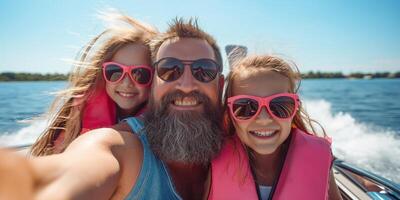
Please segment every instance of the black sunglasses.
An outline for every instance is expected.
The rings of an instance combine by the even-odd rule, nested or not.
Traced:
[[[174,81],[179,79],[183,73],[185,65],[188,64],[190,65],[191,72],[194,78],[199,81],[206,83],[211,81],[215,79],[218,73],[222,71],[222,69],[219,64],[218,64],[213,60],[209,59],[187,60],[181,60],[176,58],[170,57],[165,57],[154,63],[154,66],[156,70],[158,77],[165,81],[170,82]]]

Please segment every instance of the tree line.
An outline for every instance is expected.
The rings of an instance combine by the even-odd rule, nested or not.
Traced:
[[[311,71],[306,73],[302,73],[301,76],[304,79],[309,79],[332,78],[353,78],[360,79],[365,78],[363,79],[378,78],[400,78],[400,72],[387,72],[365,73],[357,72],[348,74],[344,74],[341,72],[329,72]],[[13,81],[64,81],[68,80],[69,74],[53,73],[54,74],[46,73],[48,74],[32,73],[20,73],[8,72],[0,73],[0,82]]]
[[[32,73],[21,73],[7,72],[3,72],[5,73],[0,73],[0,81],[4,82],[9,81],[63,81],[67,80],[69,75],[68,74],[52,73],[54,74],[46,73],[48,74]]]
[[[314,72],[315,71],[311,71],[306,73],[301,74],[302,78],[304,79],[308,79],[327,78],[349,78],[360,79],[385,78],[400,78],[400,71],[396,72],[384,72],[368,73],[356,72],[348,74],[344,74],[341,72],[322,72],[318,71]]]

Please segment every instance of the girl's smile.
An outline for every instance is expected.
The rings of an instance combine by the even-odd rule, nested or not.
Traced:
[[[279,131],[280,130],[272,130],[266,129],[263,129],[259,130],[252,130],[248,131],[248,133],[261,139],[269,139],[275,136],[276,136]]]
[[[147,100],[149,95],[150,87],[145,87],[136,83],[132,81],[128,74],[124,74],[126,75],[121,80],[114,83],[110,83],[109,81],[106,81],[106,89],[107,93],[113,101],[117,104],[119,108],[121,113],[128,116],[133,114],[132,112],[136,111],[138,107],[143,104]],[[111,61],[117,63],[129,66],[136,65],[145,65],[150,66],[149,55],[148,57],[149,52],[147,48],[143,45],[139,44],[129,44],[116,52]]]
[[[246,120],[237,120],[231,116],[234,125],[237,133],[242,142],[253,150],[260,154],[269,154],[274,153],[279,146],[286,140],[289,135],[291,128],[291,119],[282,120],[274,118],[270,115],[265,107],[262,107],[258,115]],[[289,92],[290,87],[288,78],[276,72],[268,70],[269,71],[263,71],[252,75],[236,77],[232,87],[232,96],[243,95],[247,95],[261,97],[267,97],[276,94]]]

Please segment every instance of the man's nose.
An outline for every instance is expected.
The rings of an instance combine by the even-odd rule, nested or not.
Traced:
[[[193,76],[189,65],[186,64],[184,67],[184,71],[180,78],[177,81],[177,88],[186,93],[188,93],[194,90],[198,90],[197,85],[195,78]]]
[[[266,107],[264,105],[261,109],[260,113],[256,117],[256,122],[262,125],[266,125],[271,122],[272,122],[273,119],[272,118],[268,112]]]

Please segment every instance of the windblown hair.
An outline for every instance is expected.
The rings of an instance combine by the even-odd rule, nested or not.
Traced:
[[[226,82],[226,88],[224,98],[224,125],[227,129],[229,135],[235,134],[235,130],[231,120],[229,116],[229,112],[227,104],[227,99],[232,96],[232,87],[233,83],[237,77],[246,77],[251,76],[257,74],[261,72],[272,71],[276,72],[288,78],[290,82],[290,86],[289,93],[297,93],[300,86],[301,80],[300,73],[296,65],[293,64],[293,67],[287,62],[280,58],[275,56],[263,55],[257,55],[255,56],[248,56],[233,63],[233,67],[227,77]],[[294,117],[292,123],[295,127],[305,132],[315,135],[317,135],[317,131],[313,125],[313,123],[317,123],[319,126],[319,123],[309,117],[309,116],[300,102],[299,108]],[[324,136],[326,135],[325,131],[321,126]]]
[[[229,116],[229,112],[227,104],[227,99],[232,96],[232,85],[236,78],[250,77],[263,72],[274,71],[288,78],[290,87],[288,93],[297,93],[301,82],[301,77],[298,68],[293,63],[293,67],[287,62],[280,58],[275,56],[263,55],[256,55],[254,56],[249,56],[242,58],[235,59],[232,65],[231,70],[227,77],[226,82],[225,94],[223,99],[224,103],[224,110],[223,123],[226,130],[225,139],[231,139],[235,134],[235,129],[231,117]],[[299,108],[294,117],[292,123],[293,126],[305,132],[315,135],[317,135],[316,130],[312,124],[313,122],[319,124],[319,123],[311,119],[302,106],[300,101]],[[241,142],[237,143],[235,141],[235,151],[238,151],[239,144],[246,150],[249,161],[251,162],[255,154]],[[239,180],[243,184],[247,175],[239,172],[236,175]],[[238,167],[243,167],[242,163],[245,159],[238,154],[241,165]],[[321,126],[324,136],[326,135],[325,131]]]
[[[213,49],[215,58],[217,63],[221,66],[223,66],[222,56],[219,48],[215,40],[212,36],[205,32],[198,26],[197,19],[190,19],[186,22],[183,18],[175,18],[169,25],[168,30],[164,33],[160,34],[155,38],[152,41],[150,45],[152,54],[152,58],[153,62],[156,62],[157,53],[160,47],[165,41],[170,40],[175,40],[181,38],[191,38],[202,39],[206,41]]]
[[[79,136],[81,129],[82,110],[85,106],[86,100],[97,90],[105,89],[105,81],[102,75],[102,63],[110,61],[116,52],[120,49],[129,44],[142,44],[148,46],[150,40],[159,32],[154,28],[149,26],[127,16],[117,13],[113,13],[102,18],[115,20],[129,26],[110,27],[95,37],[83,48],[78,56],[79,58],[74,64],[74,69],[69,78],[69,85],[67,89],[60,91],[51,106],[47,114],[50,120],[50,124],[33,145],[31,149],[31,154],[35,156],[40,156],[53,154],[62,152],[73,140]],[[61,145],[56,147],[54,144],[61,132],[64,132],[64,139]]]

